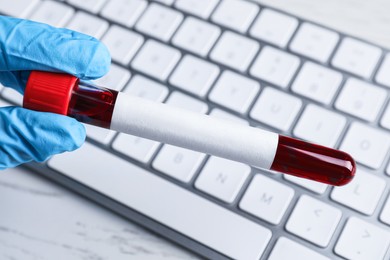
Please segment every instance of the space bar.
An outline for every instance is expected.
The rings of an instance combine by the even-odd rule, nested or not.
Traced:
[[[161,178],[124,160],[94,146],[86,143],[82,148],[74,152],[60,155],[53,158],[48,162],[50,167],[92,188],[169,227],[233,259],[259,259],[266,247],[272,235],[269,230],[224,208]]]

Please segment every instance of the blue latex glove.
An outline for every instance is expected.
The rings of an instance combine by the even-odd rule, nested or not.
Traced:
[[[88,36],[65,29],[60,29],[39,23],[23,20],[0,16],[0,82],[5,86],[13,88],[22,93],[31,70],[60,71],[72,74],[82,79],[88,80],[101,77],[108,71],[110,64],[110,56],[106,47],[93,37]],[[75,150],[81,146],[85,139],[85,129],[82,124],[71,118],[59,115],[32,111],[18,107],[5,107],[0,109],[0,169],[6,169],[32,160],[42,162],[54,154]]]

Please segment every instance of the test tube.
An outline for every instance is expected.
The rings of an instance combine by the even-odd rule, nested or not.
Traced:
[[[161,142],[178,146],[244,163],[255,167],[292,175],[336,186],[344,185],[350,182],[355,175],[356,167],[354,160],[348,153],[270,132],[256,127],[246,126],[177,108],[161,103],[151,101],[106,88],[98,87],[82,81],[71,75],[59,73],[32,71],[27,82],[24,96],[23,107],[32,110],[56,113],[72,117],[81,122]]]

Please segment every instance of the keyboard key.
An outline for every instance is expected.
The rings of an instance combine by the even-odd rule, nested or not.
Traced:
[[[115,25],[112,25],[108,31],[103,38],[102,41],[108,48],[110,52],[112,59],[117,62],[123,65],[128,65],[131,60],[134,56],[143,43],[144,41],[142,36],[129,30],[123,28]]]
[[[219,74],[219,67],[204,60],[190,55],[186,55],[181,61],[176,68],[169,80],[170,83],[175,86],[198,96],[203,97],[207,94],[210,88]]]
[[[390,161],[389,163],[386,170],[387,175],[389,175],[390,177]]]
[[[287,175],[283,175],[284,179],[285,179],[290,182],[297,184],[297,185],[314,192],[315,193],[319,194],[323,194],[326,190],[329,185],[324,184],[319,182],[314,181],[303,178],[298,177],[285,174]]]
[[[304,111],[299,120],[293,132],[295,136],[302,139],[322,145],[330,147],[334,147],[339,139],[341,134],[343,131],[347,122],[345,117],[320,107],[312,104],[309,104]]]
[[[303,66],[293,84],[292,89],[294,92],[318,102],[324,104],[330,104],[339,88],[343,78],[342,74],[333,70],[327,68],[316,64],[311,62],[306,62]]]
[[[252,66],[249,73],[253,76],[282,88],[287,88],[291,80],[298,68],[300,64],[299,58],[295,56],[274,48],[267,46],[262,49],[262,50]]]
[[[163,102],[169,93],[169,91],[167,87],[163,85],[142,76],[138,75],[136,75],[130,82],[126,87],[124,91],[122,92],[129,94],[140,97],[150,100],[158,102]]]
[[[153,1],[165,4],[166,5],[172,5],[175,0],[151,0]]]
[[[287,131],[290,128],[302,106],[302,101],[295,97],[280,91],[274,89],[270,87],[266,87],[263,91],[254,106],[249,115],[254,119],[273,127],[283,131]]]
[[[256,41],[232,32],[226,31],[219,40],[210,55],[211,59],[224,65],[242,72],[246,71],[249,65],[255,56],[259,48],[259,45]]]
[[[168,41],[181,23],[183,19],[183,15],[176,11],[167,7],[157,4],[152,3],[144,13],[136,25],[135,28],[139,31],[150,36],[154,37],[163,41]]]
[[[358,168],[356,175],[353,180],[349,184],[342,187],[335,187],[331,194],[331,198],[336,201],[344,205],[360,212],[367,215],[372,215],[377,206],[380,199],[384,191],[386,184],[384,180],[372,174]]]
[[[360,260],[373,259],[383,259],[386,253],[390,243],[390,233],[386,230],[369,223],[361,220],[355,217],[351,217],[348,221],[344,228],[340,237],[335,247],[336,254],[348,259]]]
[[[361,77],[365,78],[369,78],[372,74],[381,56],[382,52],[380,48],[368,44],[351,38],[345,38],[342,42],[335,55],[332,61],[332,65],[337,68],[341,69]]]
[[[242,114],[246,113],[260,89],[260,84],[253,80],[245,77],[239,74],[237,74],[228,70],[225,70],[213,88],[209,95],[209,99],[214,102],[218,104],[226,107],[232,110]]]
[[[284,237],[280,237],[277,241],[268,259],[269,260],[282,260],[291,259],[292,256],[299,256],[299,259],[316,260],[330,260],[330,258],[328,258],[312,250],[307,247],[300,244]]]
[[[198,16],[202,18],[208,18],[215,7],[219,2],[219,0],[177,0],[175,4],[175,7],[185,12]]]
[[[387,201],[381,213],[380,218],[381,221],[389,225],[390,225],[390,195],[387,199]]]
[[[328,60],[334,49],[339,40],[339,35],[335,32],[329,30],[309,23],[303,23],[289,46],[292,51],[310,58],[324,63]]]
[[[371,168],[375,169],[379,169],[385,159],[386,155],[390,148],[390,134],[386,132],[370,127],[360,123],[353,123],[349,129],[343,142],[341,145],[340,149],[352,155],[355,160]]]
[[[66,28],[86,34],[94,37],[98,39],[105,33],[109,26],[108,22],[97,17],[86,13],[84,12],[77,12],[75,16],[71,19],[70,23],[66,26]]]
[[[0,4],[0,12],[6,15],[21,18],[27,18],[29,15],[35,8],[40,2],[40,0],[13,0],[11,5],[8,1],[1,1]]]
[[[49,166],[71,178],[76,180],[129,207],[144,215],[149,217],[170,228],[233,259],[260,259],[272,235],[271,231],[237,214],[184,189],[132,164],[96,147],[86,143],[82,148],[74,152],[57,156],[49,161]],[[223,230],[223,236],[220,235]]]
[[[172,43],[177,46],[186,50],[204,57],[208,54],[210,50],[219,36],[221,31],[218,27],[208,23],[192,17],[187,17],[173,38]]]
[[[387,107],[386,111],[385,111],[380,123],[382,124],[380,125],[390,130],[390,103]]]
[[[216,9],[212,16],[212,21],[223,26],[237,31],[242,33],[246,32],[248,28],[256,16],[259,11],[259,6],[245,1],[235,0],[223,0]]]
[[[250,31],[250,35],[256,38],[267,42],[275,45],[279,47],[284,48],[287,44],[296,29],[298,25],[298,20],[295,18],[275,11],[270,9],[264,9],[254,23]]]
[[[147,6],[147,1],[143,0],[110,0],[104,7],[101,13],[102,16],[108,19],[127,27],[133,27],[136,22],[143,12]]]
[[[231,114],[223,110],[216,108],[215,108],[211,111],[210,116],[217,118],[226,120],[240,124],[249,125],[249,122],[244,119],[241,118]]]
[[[51,1],[43,1],[28,19],[39,22],[48,24],[55,27],[63,27],[70,19],[74,13],[74,9],[62,3]]]
[[[150,76],[162,81],[165,81],[179,60],[181,56],[179,51],[168,46],[160,43],[153,40],[148,40],[143,46],[131,64],[132,68],[133,68]]]
[[[247,165],[218,157],[212,156],[207,162],[200,174],[195,183],[195,187],[200,190],[227,203],[232,203],[235,199],[249,175],[251,170],[251,168]]]
[[[294,190],[287,186],[273,180],[260,174],[256,174],[253,179],[250,185],[246,191],[239,205],[239,208],[251,214],[272,224],[279,224],[289,205],[294,195]]]
[[[389,75],[390,67],[390,53],[388,53],[385,57],[383,62],[376,76],[376,82],[390,88],[390,73]]]
[[[148,163],[156,152],[160,144],[159,142],[131,135],[120,133],[113,143],[113,149],[127,156],[143,163]],[[162,102],[168,94],[168,89],[164,86],[151,80],[138,75],[133,78],[124,91],[125,93],[144,98],[158,102]]]
[[[200,112],[198,113],[206,114],[208,111],[208,105],[205,103],[199,100],[186,95],[179,92],[173,92],[169,97],[166,103],[170,105],[170,106],[174,106],[179,108],[184,109],[195,112]]]
[[[15,90],[11,88],[4,88],[2,92],[1,93],[1,97],[10,102],[16,105],[21,106],[22,106],[23,102],[23,97],[20,93]]]
[[[82,0],[84,1],[76,0],[67,0],[67,2],[81,9],[83,9],[92,13],[96,14],[100,11],[107,0]]]
[[[342,215],[341,211],[336,208],[310,197],[306,195],[302,195],[295,207],[286,225],[288,231],[321,247],[326,247],[329,243],[338,224]]]
[[[157,170],[174,178],[180,181],[185,182],[189,182],[197,171],[205,158],[205,154],[179,147],[165,144],[162,148],[153,162],[153,167]]]
[[[111,64],[109,72],[104,76],[103,77],[96,80],[94,80],[94,83],[99,86],[106,87],[120,91],[122,90],[130,78],[131,74],[129,71],[117,65],[113,64]]]
[[[365,82],[354,78],[350,78],[346,83],[343,88],[337,100],[336,99],[335,107],[340,110],[367,121],[374,121],[377,117],[383,106],[387,96],[387,91],[374,85]]]

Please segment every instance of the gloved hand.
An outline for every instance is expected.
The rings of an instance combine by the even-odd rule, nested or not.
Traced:
[[[88,80],[101,77],[108,71],[110,63],[110,56],[106,47],[93,37],[88,36],[65,29],[60,29],[39,23],[23,20],[0,16],[0,82],[5,86],[13,88],[22,93],[31,70],[60,71],[72,74],[82,79]],[[56,154],[77,149],[85,141],[85,129],[82,124],[71,118],[59,115],[32,111],[18,107],[5,107],[0,109],[0,170],[15,166],[33,160],[41,162]]]

